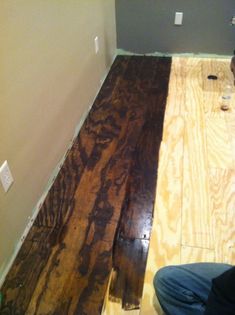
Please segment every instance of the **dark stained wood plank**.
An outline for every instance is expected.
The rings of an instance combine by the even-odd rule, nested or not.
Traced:
[[[141,275],[145,273],[145,267],[146,263],[149,244],[149,240],[135,239],[123,239],[119,237],[116,243],[114,254],[115,268],[112,274],[111,284],[110,288],[110,292],[112,300],[119,302],[121,301],[123,309],[128,310],[138,309],[139,307],[141,297],[143,288],[143,282],[140,281],[138,275]]]
[[[112,117],[113,110],[112,106],[114,97],[116,99],[116,90],[129,62],[129,58],[122,56],[118,56],[111,68],[110,72],[105,81],[79,134],[67,156],[65,161],[48,195],[36,220],[35,225],[39,226],[58,227],[65,223],[71,214],[69,206],[73,199],[75,191],[81,178],[83,172],[90,158],[91,154],[94,156],[97,149],[97,143],[101,142],[105,135],[105,130],[104,123],[112,125],[113,115]]]
[[[108,282],[109,276],[112,266],[112,254],[113,242],[120,215],[123,199],[125,195],[127,178],[128,178],[132,155],[144,121],[143,119],[144,107],[138,100],[139,94],[144,92],[141,88],[138,94],[131,100],[126,101],[125,94],[121,97],[123,89],[126,91],[125,80],[121,85],[119,91],[119,100],[113,104],[113,115],[116,126],[120,126],[120,134],[113,132],[111,136],[109,132],[104,131],[109,140],[96,143],[94,148],[94,152],[99,152],[98,157],[92,154],[84,172],[75,194],[75,204],[73,213],[70,220],[74,220],[75,225],[77,220],[87,220],[87,229],[81,233],[84,235],[84,241],[82,245],[73,250],[77,255],[76,268],[73,268],[73,280],[70,281],[70,285],[66,287],[66,292],[61,292],[59,296],[51,295],[44,285],[42,294],[42,285],[39,286],[39,291],[33,294],[32,301],[38,305],[37,313],[33,310],[36,315],[50,311],[52,313],[60,300],[63,305],[68,305],[68,299],[70,302],[70,306],[68,310],[68,314],[88,314],[91,301],[94,308],[96,303],[96,311],[94,310],[94,314],[98,314],[103,301]],[[64,270],[67,263],[67,257],[73,258],[71,253],[59,257],[60,262],[59,266]],[[69,282],[59,279],[60,286],[64,286]],[[60,292],[53,280],[52,287],[58,292]],[[47,273],[47,287],[50,288],[50,281]],[[39,298],[43,293],[43,303]],[[75,237],[76,231],[73,231],[72,236]],[[71,239],[69,242],[65,241],[65,244],[71,244]],[[47,309],[50,301],[51,309]],[[109,229],[110,225],[115,228]],[[139,84],[137,79],[135,85]],[[75,307],[75,300],[78,302]],[[108,125],[104,129],[108,130]],[[50,277],[54,280],[55,276]]]
[[[146,259],[152,224],[152,219],[156,188],[158,157],[158,153],[162,137],[164,114],[168,89],[168,84],[171,64],[171,60],[166,58],[160,58],[158,66],[155,63],[155,73],[150,85],[146,112],[145,122],[138,140],[133,157],[132,165],[128,182],[128,187],[120,221],[117,233],[116,243],[114,249],[114,260],[113,264],[115,277],[112,279],[110,293],[111,299],[121,301],[123,308],[127,310],[139,308],[143,289],[145,269],[146,265]],[[127,250],[128,244],[135,244],[136,241],[139,244],[130,249],[131,255],[127,255]]]
[[[41,272],[45,266],[50,256],[51,250],[51,246],[54,242],[55,234],[50,228],[45,231],[40,231],[42,232],[41,236],[42,240],[40,243],[28,240],[25,241],[20,251],[15,260],[13,267],[8,275],[7,280],[3,286],[2,290],[4,298],[3,303],[0,314],[24,314],[28,304],[31,299],[32,293],[40,276]]]
[[[156,74],[161,67],[164,73],[165,69],[160,58],[136,57],[118,57],[113,66],[110,74],[100,92],[87,119],[43,205],[38,217],[20,251],[2,289],[4,299],[1,314],[7,315],[12,314],[64,314],[100,314],[112,267],[113,245],[125,199],[131,182],[130,175],[139,164],[132,157],[136,155],[142,159],[142,155],[137,154],[137,148],[142,146],[145,138],[140,134],[149,135],[144,130],[152,124],[144,122],[151,114],[151,108],[155,108],[148,105],[149,99],[151,104],[155,102],[155,97],[150,97],[163,88]],[[134,248],[146,248],[146,240],[142,241]],[[161,116],[163,112],[161,101],[156,108]],[[132,283],[140,284],[130,277],[130,284],[127,288],[132,288]],[[129,240],[124,240],[125,248],[129,246]],[[131,296],[132,289],[128,289],[127,297]],[[127,215],[134,219],[138,215]],[[130,298],[125,298],[125,305]],[[143,254],[143,260],[147,259]]]
[[[113,97],[115,90],[124,71],[125,71],[130,58],[122,57],[118,57],[114,63],[110,73],[106,80],[84,125],[78,137],[69,153],[61,170],[53,185],[31,230],[12,268],[2,289],[4,296],[4,302],[1,311],[7,314],[17,313],[24,314],[37,286],[43,271],[47,269],[47,265],[54,261],[53,259],[49,260],[60,247],[66,234],[74,209],[74,195],[85,167],[87,163],[95,145],[101,142],[104,132],[104,126],[103,122],[112,123],[112,108]],[[30,248],[28,255],[22,257],[21,253],[25,251],[25,246]],[[27,271],[28,266],[32,266],[32,272],[35,277],[32,277],[30,272]],[[48,240],[44,238],[49,234],[53,233],[53,237]],[[80,228],[80,234],[85,236],[85,230]],[[20,279],[25,281],[17,281],[20,274]],[[43,257],[37,253],[44,253]],[[27,287],[27,295],[25,292],[25,287]]]

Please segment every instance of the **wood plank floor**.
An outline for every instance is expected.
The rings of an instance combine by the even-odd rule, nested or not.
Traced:
[[[159,64],[158,70],[161,75],[161,82],[156,80],[154,77],[150,78],[152,85],[147,98],[147,109],[145,115],[144,124],[134,152],[127,187],[127,192],[117,232],[117,239],[114,249],[112,278],[110,288],[110,295],[112,300],[121,301],[123,309],[129,310],[139,308],[142,295],[143,285],[150,235],[152,225],[153,209],[155,194],[157,174],[158,154],[161,141],[166,100],[168,90],[169,70],[169,59],[163,59]]]
[[[163,140],[160,149],[157,190],[155,205],[153,227],[147,265],[141,310],[138,314],[148,315],[157,314],[162,314],[154,293],[153,278],[156,271],[161,267],[168,265],[195,262],[222,262],[235,264],[235,228],[234,224],[235,186],[235,88],[233,89],[231,105],[229,111],[225,112],[221,111],[223,89],[226,84],[233,84],[233,80],[229,65],[231,61],[220,59],[179,58],[173,58],[171,72],[168,98],[165,116]],[[209,74],[218,75],[218,81],[210,81],[206,78]]]
[[[163,120],[171,62],[171,58],[141,57],[120,57],[116,59],[109,75],[97,98],[87,119],[47,197],[35,222],[27,237],[1,290],[4,298],[1,313],[5,315],[22,314],[64,315],[68,314],[91,315],[101,314],[113,264],[117,268],[118,261],[122,260],[122,269],[127,266],[130,247],[133,259],[132,266],[138,267],[139,274],[135,275],[129,267],[129,272],[121,273],[122,282],[118,281],[119,288],[112,291],[112,295],[124,301],[124,305],[139,305],[143,282],[152,218],[152,212],[156,179],[157,157],[162,135]],[[145,247],[141,268],[137,264],[138,256]],[[130,279],[131,284],[138,284],[130,287],[124,296],[126,279]],[[142,204],[142,215],[136,207],[138,203]],[[139,220],[145,220],[145,225],[140,224]],[[124,209],[128,209],[126,214],[121,215]],[[116,235],[118,239],[114,247]]]

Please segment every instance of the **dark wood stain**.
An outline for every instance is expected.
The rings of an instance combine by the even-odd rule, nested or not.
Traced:
[[[64,315],[68,314],[89,315],[100,314],[112,267],[115,267],[117,278],[113,280],[111,293],[122,300],[125,308],[138,307],[142,289],[152,218],[152,210],[156,181],[158,149],[160,144],[171,60],[167,58],[118,56],[115,61],[107,78],[79,134],[67,156],[65,161],[11,269],[1,290],[4,297],[0,314],[5,315],[43,315]],[[127,268],[124,273],[116,268]]]
[[[154,65],[149,64],[154,71],[150,80],[151,84],[148,90],[148,99],[144,122],[140,135],[138,139],[132,160],[132,164],[128,181],[126,197],[124,203],[114,248],[114,257],[113,261],[114,273],[111,284],[110,293],[111,299],[121,301],[124,309],[129,310],[139,308],[142,294],[147,256],[152,223],[153,209],[155,197],[157,175],[158,155],[160,145],[162,138],[163,123],[168,87],[170,68],[170,59],[159,59],[157,63],[153,58]]]
[[[117,302],[121,302],[123,309],[128,310],[139,309],[140,302],[140,298],[142,294],[143,286],[143,281],[141,281],[144,276],[148,250],[149,244],[149,240],[137,239],[130,239],[124,238],[119,237],[116,242],[114,254],[114,270],[112,276],[110,290],[111,299]]]

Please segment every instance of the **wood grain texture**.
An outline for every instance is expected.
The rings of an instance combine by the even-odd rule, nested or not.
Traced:
[[[204,59],[206,60],[201,60],[202,72],[203,86],[202,84],[203,92],[203,96],[204,100],[203,105],[206,116],[210,116],[215,114],[219,116],[224,116],[224,112],[221,111],[220,108],[222,104],[222,97],[228,85],[233,86],[233,76],[231,71],[229,71],[228,65],[228,61],[223,59],[216,59],[218,60],[210,59],[212,60]],[[231,88],[231,97],[232,95],[231,107],[234,108],[235,90]],[[207,80],[208,74],[211,74],[217,76],[217,80]]]
[[[112,278],[110,289],[110,296],[111,300],[120,300],[124,309],[134,309],[139,308],[142,294],[146,261],[149,243],[150,233],[152,225],[153,207],[155,196],[157,173],[158,157],[158,153],[162,137],[163,122],[168,88],[168,84],[171,64],[171,60],[166,58],[161,58],[157,65],[152,58],[152,66],[149,62],[149,66],[153,71],[149,70],[151,83],[149,87],[145,106],[146,110],[144,120],[144,124],[134,152],[127,188],[127,192],[117,233],[117,239],[114,248],[113,264],[115,277]]]
[[[167,104],[171,104],[171,106],[166,105],[166,115],[175,116],[181,115],[182,109],[181,109],[183,104],[185,104],[185,96],[186,82],[185,78],[187,71],[186,63],[187,61],[186,59],[175,57],[171,67],[170,81],[169,86],[169,90]]]
[[[126,314],[120,303],[111,302],[106,288],[110,286],[110,273],[112,269],[113,241],[129,186],[129,177],[131,173],[133,162],[132,158],[139,140],[144,123],[147,96],[154,92],[145,76],[152,80],[156,69],[137,58],[119,57],[114,64],[112,70],[93,107],[91,112],[71,150],[51,191],[12,268],[2,289],[5,298],[1,314],[5,315],[40,314],[99,314],[103,311],[105,315]],[[225,113],[220,111],[220,104],[224,83],[230,80],[229,60],[181,58],[173,58],[163,133],[160,149],[157,188],[154,210],[153,225],[149,249],[141,309],[127,312],[134,315],[162,314],[156,299],[152,282],[154,274],[160,267],[171,264],[205,261],[228,262],[235,265],[234,195],[235,189],[235,105],[233,92],[230,110]],[[129,253],[130,240],[122,238],[121,251]],[[220,79],[216,82],[208,82],[207,74],[217,74]],[[124,230],[134,236],[133,228],[128,223]],[[137,228],[139,235],[145,234],[142,229]],[[127,109],[127,102],[131,104],[131,109]],[[135,218],[131,211],[130,219]],[[138,100],[140,108],[136,105]]]
[[[207,140],[208,158],[209,168],[219,168],[226,169],[233,168],[233,163],[232,148],[231,141],[229,138],[228,128],[225,121],[224,117],[218,117],[212,116],[214,117],[206,117],[206,132]]]
[[[235,214],[234,210],[235,198],[235,171],[230,169],[210,169],[210,195],[213,212],[214,233],[215,241],[215,261],[219,262],[223,261],[227,263],[234,264],[235,236],[235,229],[234,224]]]
[[[186,246],[182,245],[181,250],[181,259],[180,263],[183,264],[193,263],[198,262],[215,262],[215,252],[213,249],[201,248]]]
[[[64,165],[65,172],[59,175],[34,225],[34,230],[40,229],[41,233],[34,234],[34,243],[45,252],[45,258],[39,264],[35,263],[34,267],[40,276],[36,278],[28,285],[27,300],[23,297],[24,293],[15,280],[18,275],[16,263],[13,267],[3,288],[5,295],[4,311],[35,314],[52,314],[55,310],[57,314],[72,314],[77,311],[83,314],[89,313],[88,308],[92,307],[94,314],[98,314],[102,306],[103,295],[106,288],[106,281],[111,267],[112,247],[113,238],[109,236],[114,234],[122,201],[117,198],[119,203],[114,205],[116,198],[109,203],[110,195],[125,194],[125,181],[127,177],[130,158],[138,136],[138,117],[142,117],[142,107],[136,112],[138,105],[134,104],[129,110],[121,101],[124,96],[125,85],[119,83],[119,79],[123,72],[122,63],[126,64],[126,57],[117,60],[121,67],[116,73],[116,85],[106,91],[106,87],[101,91],[102,97],[98,96],[96,103],[85,124],[72,151],[77,149],[76,144],[88,141],[87,149],[79,147],[79,154],[74,153],[78,162],[83,161],[81,168],[68,158]],[[38,257],[38,251],[30,252],[27,260],[19,262],[23,269],[22,277],[29,282],[26,266]],[[42,228],[48,231],[48,227],[56,234],[52,240],[41,241]],[[66,173],[66,168],[72,164],[78,173],[74,173],[73,169]],[[119,90],[120,98],[117,98],[115,87]],[[90,136],[83,142],[83,134]],[[107,209],[103,216],[101,210]],[[90,305],[86,302],[89,296]],[[21,298],[26,304],[20,303]],[[116,216],[116,221],[110,220]],[[89,249],[89,255],[84,256]],[[116,72],[116,64],[113,68]],[[74,188],[71,193],[70,187]],[[94,181],[90,184],[94,176]],[[57,293],[52,295],[52,291]],[[112,229],[108,228],[112,225]]]
[[[158,181],[152,233],[150,244],[141,309],[142,315],[163,314],[157,302],[152,282],[155,273],[161,266],[184,263],[210,261],[235,263],[234,246],[235,242],[234,215],[234,194],[235,128],[234,103],[235,88],[232,92],[229,112],[223,113],[220,109],[224,86],[233,82],[229,65],[229,60],[215,59],[173,58],[169,87],[169,91],[164,124],[164,133],[160,151]],[[218,75],[218,80],[213,82],[206,79],[209,74]]]
[[[186,115],[185,122],[184,149],[183,169],[182,222],[182,244],[186,246],[193,246],[198,247],[213,248],[212,227],[210,219],[211,215],[209,201],[208,202],[209,188],[207,147],[205,127],[205,117],[203,107],[203,95],[202,90],[203,80],[201,59],[196,59],[187,60],[186,68],[188,69],[185,78],[186,83],[185,98],[185,103],[182,107],[182,115]]]
[[[110,73],[105,82],[81,131],[65,161],[18,256],[2,288],[4,299],[0,314],[48,314],[64,314],[95,315],[101,313],[112,267],[112,262],[114,241],[125,199],[129,190],[131,172],[137,165],[133,159],[139,142],[144,150],[142,133],[149,136],[149,140],[145,154],[149,152],[148,161],[155,161],[155,167],[153,173],[156,178],[156,162],[151,150],[155,146],[159,135],[152,133],[161,129],[163,122],[163,114],[162,107],[157,107],[165,101],[162,97],[159,102],[155,102],[159,92],[163,89],[166,96],[166,85],[161,82],[161,76],[166,76],[167,71],[159,74],[162,62],[169,66],[170,59],[150,57],[119,57],[115,61]],[[138,255],[145,247],[145,254],[141,256],[143,262],[138,271],[143,276],[148,246],[148,240],[133,240],[125,239],[123,245],[119,239],[117,244],[123,250],[123,255],[127,261],[131,251],[137,265]],[[160,116],[158,125],[151,113],[152,108],[156,108]],[[130,283],[137,284],[135,275],[129,267]],[[143,290],[130,285],[128,297],[133,292]],[[154,195],[154,187],[149,189]],[[154,98],[148,97],[155,94]]]
[[[141,308],[141,314],[151,314],[156,313],[156,310],[160,312],[158,303],[157,303],[153,286],[153,278],[157,270],[171,262],[171,264],[176,264],[180,263],[181,229],[182,188],[183,158],[184,119],[179,116],[166,116],[165,120],[163,142],[161,143],[158,173],[157,191],[154,212],[154,218],[149,251],[146,270],[144,287]]]
[[[209,183],[207,154],[205,130],[204,120],[203,122],[188,118],[185,126],[184,149],[183,174],[182,217],[182,244],[186,246],[193,246],[198,247],[213,248],[212,227],[210,218],[211,216],[209,201],[208,197],[209,193]]]
[[[129,59],[124,57],[118,57],[112,66],[111,70],[104,83],[80,132],[67,156],[66,160],[62,166],[60,171],[48,195],[36,220],[35,225],[40,226],[56,226],[60,227],[66,219],[70,208],[69,206],[73,199],[75,191],[91,155],[93,152],[93,156],[92,160],[94,160],[94,155],[98,154],[97,150],[100,143],[104,140],[105,136],[108,131],[103,124],[106,122],[109,124],[115,123],[113,116],[111,104],[115,102],[116,88],[118,88],[121,77],[126,70]],[[120,111],[123,109],[120,106]]]
[[[149,243],[149,240],[135,239],[126,239],[118,238],[115,245],[114,252],[114,268],[113,272],[109,291],[111,300],[116,302],[119,301],[122,305],[123,310],[130,310],[139,309],[141,297],[142,297],[143,284]]]
[[[235,166],[235,110],[233,109],[234,110],[226,115],[225,114],[225,119],[227,127],[228,134],[229,136],[229,140],[231,144],[232,153],[233,165],[233,169]],[[235,109],[235,100],[233,103]]]
[[[86,232],[96,228],[88,220],[87,215],[82,217],[78,212],[75,197],[76,192],[86,169],[95,164],[102,149],[108,151],[112,155],[112,145],[108,146],[112,141],[122,140],[123,132],[118,124],[122,118],[125,130],[133,115],[127,112],[123,106],[118,106],[114,99],[115,89],[119,84],[119,80],[126,68],[129,59],[120,56],[115,62],[109,75],[94,105],[92,110],[79,135],[67,157],[65,162],[54,184],[51,189],[34,225],[27,238],[22,248],[16,261],[11,270],[3,287],[4,299],[3,310],[4,314],[18,313],[39,314],[49,314],[56,311],[58,315],[61,307],[61,314],[65,314],[65,309],[68,314],[72,314],[77,306],[78,299],[86,288],[86,279],[79,285],[82,280],[82,262],[79,254],[84,245]],[[111,244],[105,243],[104,226],[98,224],[96,239],[91,245],[98,249],[90,258],[94,262],[100,259],[99,250],[104,250],[104,254],[100,257],[105,260],[107,254],[111,255]],[[96,310],[102,306],[102,291],[96,304]],[[26,257],[22,261],[21,254],[24,250],[24,246],[29,247]],[[32,266],[33,278],[27,270],[28,266]],[[107,271],[104,267],[101,276],[107,277]],[[92,275],[92,267],[87,274],[95,276],[95,271]],[[130,133],[124,142],[132,138]],[[117,109],[111,109],[113,102]],[[75,281],[69,281],[72,275]],[[119,147],[124,148],[120,141]],[[120,150],[115,152],[120,156]],[[110,267],[107,261],[107,270]],[[132,151],[129,147],[126,151]],[[110,132],[108,128],[111,123]],[[116,116],[119,121],[116,123]],[[52,291],[57,293],[52,295]],[[103,269],[103,260],[101,264]],[[92,205],[88,203],[88,207]],[[20,282],[16,279],[20,278]]]

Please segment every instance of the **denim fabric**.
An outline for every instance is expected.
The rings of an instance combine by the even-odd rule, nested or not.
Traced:
[[[154,277],[154,285],[156,293],[163,310],[166,315],[202,315],[205,310],[205,306],[212,284],[212,279],[218,276],[227,270],[231,268],[231,266],[226,264],[208,263],[197,263],[191,264],[165,267],[159,270]]]

